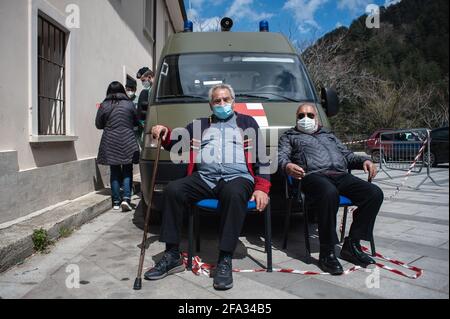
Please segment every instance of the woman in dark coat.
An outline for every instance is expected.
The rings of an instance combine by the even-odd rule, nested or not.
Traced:
[[[111,186],[113,206],[117,210],[121,207],[123,211],[130,211],[132,208],[130,204],[131,196],[133,169],[133,164],[138,164],[139,160],[139,147],[136,140],[134,132],[134,127],[138,125],[137,113],[133,103],[128,97],[124,88],[120,82],[112,82],[108,88],[106,98],[100,106],[98,110],[95,123],[97,128],[103,130],[97,160],[98,164],[109,165],[111,172]],[[121,185],[123,190],[123,197],[121,197],[120,191]]]

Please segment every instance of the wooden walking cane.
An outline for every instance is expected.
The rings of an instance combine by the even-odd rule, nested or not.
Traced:
[[[158,138],[156,158],[153,167],[152,177],[149,190],[149,196],[148,205],[145,218],[144,231],[141,247],[141,250],[139,263],[137,276],[134,283],[133,290],[140,290],[142,287],[142,273],[145,254],[147,237],[148,227],[153,196],[155,183],[156,179],[159,160],[160,155],[161,143],[162,139],[161,136],[163,132],[161,134]]]

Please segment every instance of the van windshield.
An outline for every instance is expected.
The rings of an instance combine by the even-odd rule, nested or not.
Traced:
[[[297,56],[293,55],[242,53],[215,53],[213,54],[196,54],[174,55],[166,57],[162,63],[155,99],[155,103],[185,103],[208,102],[208,90],[214,85],[224,83],[229,84],[234,88],[236,95],[236,101],[240,102],[256,100],[273,101],[314,101],[314,95],[303,65]]]

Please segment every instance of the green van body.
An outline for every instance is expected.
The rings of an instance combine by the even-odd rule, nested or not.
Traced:
[[[149,101],[145,131],[144,146],[141,153],[140,169],[141,175],[141,185],[146,205],[148,204],[149,186],[156,154],[155,144],[152,140],[150,132],[152,127],[157,124],[166,126],[172,129],[186,126],[190,122],[197,118],[211,116],[211,111],[205,93],[207,88],[203,88],[202,94],[206,99],[197,98],[196,94],[184,99],[171,91],[174,86],[179,86],[185,75],[176,73],[171,79],[166,61],[174,61],[179,64],[179,68],[196,68],[192,64],[199,57],[198,61],[206,59],[229,62],[235,60],[239,62],[246,61],[250,63],[267,63],[263,66],[273,65],[273,61],[289,62],[291,67],[298,67],[302,81],[301,85],[304,89],[310,91],[308,101],[316,105],[322,126],[329,127],[327,116],[321,105],[321,101],[298,53],[288,40],[282,34],[267,32],[186,32],[172,35],[168,40],[162,52]],[[286,130],[294,126],[296,121],[295,114],[300,103],[306,100],[289,97],[285,98],[277,97],[278,89],[276,85],[268,85],[261,87],[247,96],[239,97],[239,88],[231,83],[236,92],[236,103],[262,103],[269,126],[260,128],[264,131],[270,130],[278,132],[278,138]],[[168,182],[185,176],[187,164],[177,164],[170,161],[169,152],[161,150],[153,204],[155,210],[160,210],[161,197],[164,187]],[[272,188],[271,193],[272,211],[284,211],[285,207],[284,188],[280,173],[276,172],[271,176]],[[260,80],[256,73],[249,73],[254,83],[245,80],[246,72],[237,72],[227,75],[236,78],[240,78],[240,86],[251,87]],[[272,160],[276,166],[278,140],[270,139],[267,133],[266,145],[273,155]],[[184,82],[200,87],[208,81],[188,79]],[[159,99],[162,87],[172,95],[163,96]],[[272,93],[262,93],[259,99],[258,94],[261,88],[271,90]],[[205,70],[204,74],[218,80]]]

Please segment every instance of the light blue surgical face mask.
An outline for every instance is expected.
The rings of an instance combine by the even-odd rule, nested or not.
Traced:
[[[213,114],[218,118],[222,120],[224,120],[231,116],[233,113],[232,105],[231,103],[229,104],[221,105],[217,105],[212,107]]]
[[[318,123],[313,119],[311,119],[306,116],[303,118],[298,120],[297,123],[297,129],[302,132],[308,134],[312,134],[318,131]]]
[[[150,89],[151,87],[151,82],[149,81],[143,81],[142,84],[145,90],[146,89]]]

